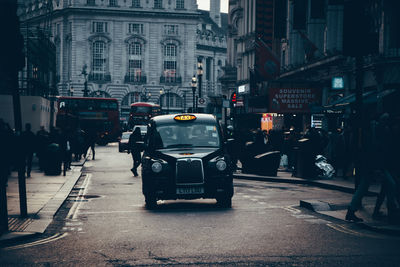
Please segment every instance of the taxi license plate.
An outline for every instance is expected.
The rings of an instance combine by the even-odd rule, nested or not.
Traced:
[[[185,187],[183,188],[176,188],[176,194],[203,194],[204,192],[204,188],[202,187]]]

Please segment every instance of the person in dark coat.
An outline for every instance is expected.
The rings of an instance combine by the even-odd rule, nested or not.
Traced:
[[[37,143],[37,156],[39,160],[39,168],[42,172],[44,169],[45,159],[47,146],[50,144],[49,136],[49,132],[46,131],[44,127],[45,126],[41,126],[39,131],[38,131],[36,135]]]
[[[31,131],[31,125],[30,123],[26,123],[25,125],[25,129],[26,130],[21,133],[21,143],[23,151],[22,151],[24,158],[26,166],[26,173],[27,177],[31,177],[31,173],[32,163],[33,153],[35,152],[36,138],[35,134]]]
[[[84,152],[84,156],[86,159],[86,154],[90,146],[91,149],[92,155],[92,160],[95,160],[95,146],[97,139],[97,133],[95,129],[91,128],[89,128],[85,133],[84,137],[85,147]]]
[[[138,176],[137,169],[139,166],[141,162],[141,149],[140,145],[135,142],[141,141],[141,132],[139,127],[137,127],[131,135],[130,134],[128,145],[128,153],[132,153],[133,164],[133,168],[130,170],[133,172],[134,176]]]

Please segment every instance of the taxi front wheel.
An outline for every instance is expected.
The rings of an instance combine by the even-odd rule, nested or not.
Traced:
[[[155,196],[151,195],[145,195],[145,199],[146,207],[149,209],[155,209],[157,206],[157,201]]]

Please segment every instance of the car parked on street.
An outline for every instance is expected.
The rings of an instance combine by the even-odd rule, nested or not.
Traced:
[[[230,142],[224,141],[220,127],[215,117],[209,114],[180,114],[176,115],[163,115],[152,118],[149,123],[147,136],[144,146],[144,153],[142,159],[142,191],[145,197],[146,206],[151,209],[157,207],[157,200],[195,199],[202,198],[216,198],[218,204],[224,207],[231,207],[231,199],[234,193],[233,182],[233,165],[228,150]]]
[[[123,152],[128,150],[129,148],[128,146],[129,138],[132,133],[133,132],[123,132],[121,136],[118,140],[118,144],[119,152]]]

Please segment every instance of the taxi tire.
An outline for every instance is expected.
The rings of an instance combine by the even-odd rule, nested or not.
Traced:
[[[217,203],[220,207],[227,208],[231,208],[232,206],[232,198],[229,196],[221,196],[223,197],[218,197],[216,198],[217,202]]]
[[[157,208],[157,200],[155,196],[151,195],[145,195],[145,201],[147,210],[148,209],[153,209]]]

